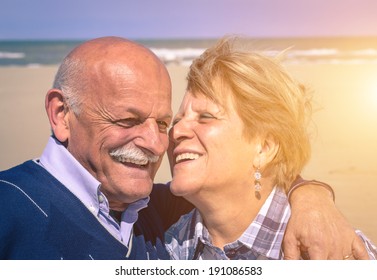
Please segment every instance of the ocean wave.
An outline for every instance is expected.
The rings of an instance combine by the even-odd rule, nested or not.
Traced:
[[[353,55],[358,56],[376,56],[377,58],[377,51],[376,49],[368,48],[369,49],[356,50],[350,53]]]
[[[25,53],[19,52],[0,52],[0,59],[21,59],[25,58]]]
[[[370,63],[375,64],[377,60],[377,49],[372,48],[348,51],[334,48],[314,48],[312,49],[291,49],[286,51],[280,50],[261,50],[262,54],[272,57],[278,56],[281,52],[285,53],[286,62],[292,64],[322,64],[326,63],[331,64],[361,64]],[[205,48],[150,48],[165,64],[176,64],[185,66],[189,66],[193,60],[202,54],[205,50]]]
[[[297,50],[292,51],[288,53],[288,63],[295,64],[360,64],[377,64],[377,49],[369,48],[370,49],[349,50],[327,49],[319,49]]]
[[[266,49],[257,49],[255,50],[273,58],[282,53],[284,53],[285,63],[296,64],[375,64],[377,60],[377,47],[361,47],[353,49],[343,49],[339,47],[331,47],[318,48],[302,47],[292,48],[288,49],[284,47],[280,48],[279,47]],[[46,53],[38,51],[40,48],[33,48],[34,53],[20,50],[8,51],[0,51],[0,66],[21,65],[31,67],[39,67],[43,65],[58,64],[61,60],[62,53],[57,54],[51,51]],[[185,46],[172,46],[166,45],[162,47],[152,47],[151,49],[166,65],[173,64],[188,66],[191,64],[193,60],[202,54],[207,48],[200,46],[193,46],[188,44]]]
[[[205,50],[206,49],[198,48],[177,48],[173,49],[165,48],[151,48],[151,49],[164,63],[168,64],[170,63],[185,64],[189,63],[197,57],[201,55]]]
[[[314,57],[325,56],[333,56],[339,54],[340,52],[336,49],[320,48],[322,49],[316,49],[300,50],[296,50],[288,51],[288,55],[289,54],[292,56],[305,56],[309,57],[316,56]]]

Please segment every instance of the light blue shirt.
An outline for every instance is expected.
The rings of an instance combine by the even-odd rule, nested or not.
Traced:
[[[138,211],[146,207],[149,201],[149,197],[142,199],[130,204],[122,214],[120,224],[117,223],[110,215],[110,210],[108,201],[106,197],[101,191],[101,183],[88,172],[69,152],[62,144],[53,137],[50,137],[46,146],[40,158],[34,161],[39,164],[58,180],[80,200],[109,232],[116,238],[127,246],[131,236],[133,224],[138,220]]]

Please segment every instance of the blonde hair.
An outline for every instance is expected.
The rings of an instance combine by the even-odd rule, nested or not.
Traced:
[[[202,94],[227,110],[227,97],[225,93],[230,92],[235,107],[244,124],[244,135],[250,139],[257,136],[266,137],[271,137],[280,145],[275,158],[263,169],[274,174],[274,184],[282,187],[287,191],[293,181],[310,158],[310,144],[307,127],[311,109],[310,97],[305,87],[292,78],[277,59],[271,58],[255,52],[237,49],[235,44],[240,42],[239,38],[226,37],[222,39],[215,45],[207,50],[192,63],[187,78],[188,82],[187,90],[195,94]],[[225,86],[231,91],[218,90]]]

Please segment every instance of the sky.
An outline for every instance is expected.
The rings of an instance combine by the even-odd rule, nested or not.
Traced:
[[[324,36],[377,36],[377,0],[58,0],[0,0],[0,39],[85,39],[110,35],[127,37],[131,39],[182,38],[211,38],[220,37],[227,34],[235,34],[256,37],[301,37]]]

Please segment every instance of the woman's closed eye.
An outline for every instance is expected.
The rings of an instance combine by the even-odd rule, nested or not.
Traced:
[[[216,117],[210,113],[206,112],[207,113],[202,113],[199,115],[199,119],[203,121],[211,120],[212,119],[216,119]]]

